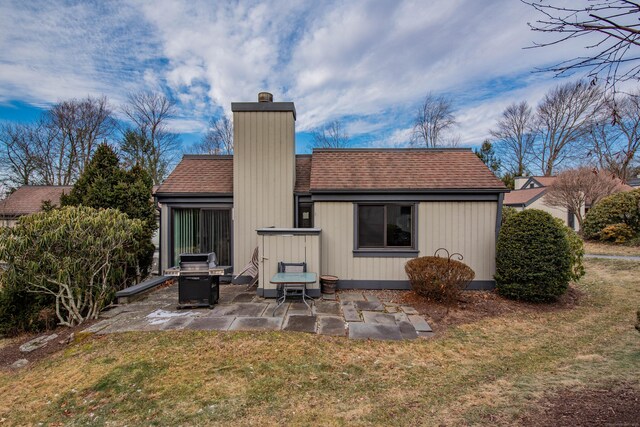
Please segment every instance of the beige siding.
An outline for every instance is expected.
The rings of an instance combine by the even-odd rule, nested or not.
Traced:
[[[495,232],[497,208],[497,202],[421,202],[418,207],[418,248],[421,256],[433,255],[434,251],[440,247],[445,247],[451,252],[461,252],[465,258],[464,262],[471,266],[476,273],[476,280],[492,280],[495,269]],[[409,258],[365,257],[353,257],[354,235],[354,205],[350,202],[315,202],[314,207],[314,225],[322,229],[321,238],[321,274],[333,274],[344,280],[406,280],[404,265]]]
[[[278,262],[290,262],[292,263],[307,262],[307,271],[319,273],[320,269],[320,235],[295,235],[283,233],[284,234],[272,234],[258,235],[259,249],[261,255],[259,277],[260,277],[259,286],[262,289],[275,289],[275,285],[269,283],[269,279],[277,272],[277,266]],[[319,289],[319,281],[316,284],[307,286],[310,289]]]
[[[568,226],[568,210],[565,208],[561,208],[549,206],[545,204],[545,196],[543,196],[536,200],[528,206],[527,205],[526,209],[537,209],[542,210],[549,213],[553,216],[562,220],[564,224]],[[574,215],[574,219],[575,229],[577,230],[579,229],[579,225],[577,220]],[[581,210],[584,217],[584,207]]]
[[[234,112],[234,207],[233,211],[234,229],[234,256],[233,261],[235,272],[239,272],[249,261],[257,242],[256,229],[270,226],[286,228],[294,226],[293,190],[295,181],[295,135],[294,118],[292,112]]]

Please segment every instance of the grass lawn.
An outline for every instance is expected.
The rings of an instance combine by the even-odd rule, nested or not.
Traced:
[[[447,329],[435,339],[400,342],[365,342],[296,333],[234,333],[196,332],[132,333],[80,339],[66,350],[21,371],[0,371],[0,425],[54,424],[167,425],[237,424],[344,425],[456,425],[475,424],[498,425],[529,424],[542,410],[542,402],[556,394],[620,383],[640,391],[640,334],[634,329],[635,311],[640,308],[640,263],[591,259],[586,262],[588,274],[578,287],[584,294],[577,308],[553,311],[513,313]]]
[[[584,244],[585,253],[589,254],[606,255],[636,256],[640,256],[640,246],[635,246],[616,244],[610,244],[599,242],[585,241]]]

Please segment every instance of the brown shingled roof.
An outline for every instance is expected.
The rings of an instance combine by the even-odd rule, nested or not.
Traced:
[[[202,193],[217,194],[233,194],[233,156],[201,155],[185,155],[181,161],[165,181],[155,190],[154,194]],[[296,175],[295,192],[308,193],[311,170],[311,156],[296,156]]]
[[[54,205],[59,205],[62,193],[68,194],[73,187],[71,186],[42,186],[23,186],[19,188],[11,194],[4,200],[0,201],[0,216],[9,217],[14,217],[31,214],[40,211],[44,201],[49,201]]]
[[[296,156],[296,181],[294,189],[294,192],[299,193],[308,193],[310,190],[310,186],[312,163],[312,157],[308,155],[303,156]]]
[[[388,190],[420,190],[463,189],[468,190],[505,189],[503,182],[498,179],[471,150],[461,149],[322,149],[314,150],[311,177],[311,191]]]
[[[518,190],[514,190],[504,195],[504,205],[525,205],[543,193],[547,191],[547,188],[543,187],[537,187],[533,188],[530,188]]]
[[[157,190],[155,194],[172,193],[196,193],[229,194],[233,194],[233,160],[232,156],[199,155],[185,155],[173,171]]]

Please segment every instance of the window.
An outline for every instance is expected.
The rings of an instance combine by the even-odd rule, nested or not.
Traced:
[[[379,249],[391,251],[405,249],[415,250],[414,214],[415,210],[414,204],[358,204],[357,209],[357,235],[356,250],[364,250]]]
[[[172,213],[172,255],[173,265],[177,265],[181,253],[201,253],[215,252],[218,260],[218,265],[230,265],[231,257],[231,214],[229,209],[173,208]]]
[[[313,203],[300,202],[298,206],[298,217],[297,228],[313,228]]]

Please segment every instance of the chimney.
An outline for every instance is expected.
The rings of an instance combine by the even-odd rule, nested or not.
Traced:
[[[258,102],[264,103],[269,102],[267,103],[272,103],[273,101],[273,96],[271,93],[267,92],[260,92],[258,95]]]
[[[233,208],[234,250],[233,264],[236,274],[249,262],[254,249],[257,245],[256,229],[272,226],[282,228],[290,228],[294,226],[295,142],[295,126],[296,112],[293,102],[273,102],[273,95],[268,92],[259,92],[257,102],[234,102],[231,106],[233,114],[234,135],[233,174]]]

